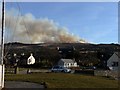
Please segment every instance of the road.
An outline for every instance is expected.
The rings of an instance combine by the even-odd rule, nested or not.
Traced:
[[[22,90],[27,89],[32,89],[30,90],[36,89],[34,90],[39,89],[45,88],[44,87],[44,85],[42,85],[35,83],[28,82],[14,81],[5,81],[5,90],[10,90],[15,89],[13,90],[20,89],[24,89]],[[1,87],[0,89],[1,90]],[[4,90],[4,89],[3,88],[3,90]]]

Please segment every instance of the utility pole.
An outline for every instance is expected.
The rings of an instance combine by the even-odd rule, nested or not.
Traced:
[[[4,37],[5,23],[5,5],[4,0],[2,2],[2,24],[1,37],[1,54],[0,67],[0,87],[3,88],[4,88],[4,66],[3,62],[4,56]]]

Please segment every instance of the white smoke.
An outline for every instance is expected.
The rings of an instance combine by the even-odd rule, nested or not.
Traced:
[[[61,27],[54,22],[54,21],[47,18],[38,18],[40,19],[35,18],[32,14],[29,13],[23,16],[22,16],[18,13],[14,12],[14,9],[12,12],[12,10],[8,12],[7,10],[5,18],[6,20],[6,30],[5,41],[8,42],[14,42],[31,43],[51,43],[49,42],[58,43],[85,43],[86,41],[82,39],[81,39],[78,37],[69,33],[67,28],[63,27]],[[1,24],[1,19],[0,22]]]

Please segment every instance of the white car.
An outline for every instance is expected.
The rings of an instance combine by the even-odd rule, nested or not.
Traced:
[[[71,69],[66,68],[62,66],[56,65],[58,66],[53,66],[51,70],[51,72],[63,72],[67,73],[71,72]]]

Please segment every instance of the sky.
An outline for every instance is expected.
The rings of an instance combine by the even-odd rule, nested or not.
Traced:
[[[118,3],[116,2],[17,2],[7,2],[6,5],[6,11],[10,11],[14,9],[17,11],[20,10],[21,14],[23,15],[27,14],[31,14],[35,19],[47,19],[54,22],[58,27],[62,27],[66,28],[67,32],[71,34],[72,35],[79,37],[91,43],[118,43]]]

